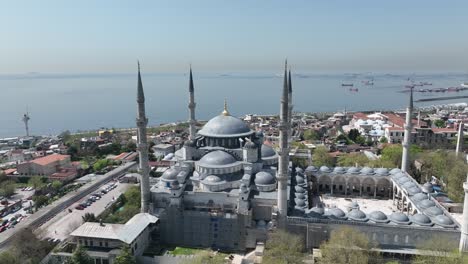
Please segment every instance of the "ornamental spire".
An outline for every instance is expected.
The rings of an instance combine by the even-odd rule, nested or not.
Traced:
[[[227,116],[231,115],[230,114],[227,107],[227,101],[225,98],[224,103],[224,111],[223,109],[222,115]]]
[[[141,77],[140,70],[140,65],[139,61],[137,61],[138,67],[138,79],[137,96],[137,102],[139,103],[143,103],[145,102],[145,98],[143,88]]]
[[[190,64],[189,82],[189,92],[192,93],[194,92],[193,78],[192,73],[192,69]]]

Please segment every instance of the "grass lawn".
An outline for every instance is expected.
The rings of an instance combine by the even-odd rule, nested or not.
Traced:
[[[168,251],[169,254],[176,255],[194,255],[205,250],[200,249],[188,248],[180,247],[176,247],[176,248],[170,251]]]

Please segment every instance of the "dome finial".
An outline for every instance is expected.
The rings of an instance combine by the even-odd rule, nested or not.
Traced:
[[[222,113],[222,115],[227,116],[231,115],[230,114],[227,108],[227,101],[225,98],[224,103],[224,109]]]

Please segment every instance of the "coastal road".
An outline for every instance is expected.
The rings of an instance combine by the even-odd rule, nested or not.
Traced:
[[[87,213],[91,213],[97,216],[101,213],[119,197],[123,193],[131,186],[135,184],[119,183],[117,181],[117,187],[106,194],[102,195],[101,199],[93,203],[83,210],[78,210],[74,208],[78,203],[87,199],[89,195],[82,199],[78,202],[73,204],[41,226],[36,232],[40,238],[49,238],[58,239],[62,241],[69,236],[69,234],[83,223],[82,217]],[[69,213],[68,209],[73,211]]]
[[[21,230],[29,227],[36,228],[47,222],[56,215],[63,211],[83,198],[96,191],[112,179],[117,178],[125,174],[126,172],[135,168],[136,164],[135,162],[129,162],[111,171],[100,177],[95,181],[86,184],[79,189],[73,192],[67,194],[58,200],[47,206],[40,209],[16,225],[15,228],[9,229],[0,234],[0,250],[8,246],[14,236]]]

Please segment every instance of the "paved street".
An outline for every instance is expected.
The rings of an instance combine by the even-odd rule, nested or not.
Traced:
[[[95,202],[83,210],[74,209],[76,205],[87,199],[90,195],[87,196],[60,213],[39,228],[37,232],[41,238],[55,238],[63,240],[75,229],[83,223],[82,217],[87,213],[92,213],[97,216],[101,213],[113,202],[133,184],[119,183],[117,181],[117,187],[106,194],[102,195],[101,199]],[[72,213],[68,213],[68,209],[72,209]]]

